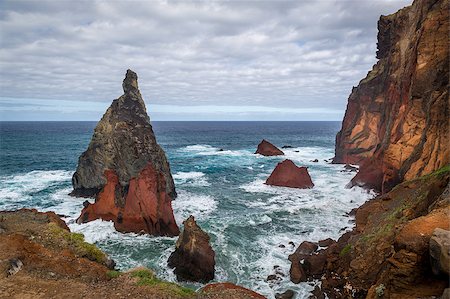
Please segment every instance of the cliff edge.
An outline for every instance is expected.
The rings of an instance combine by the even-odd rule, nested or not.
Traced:
[[[381,17],[378,23],[378,47],[377,56],[379,60],[368,74],[350,94],[342,128],[336,137],[336,146],[334,163],[347,163],[360,165],[360,170],[351,183],[375,189],[383,193],[389,191],[398,183],[428,174],[450,163],[449,130],[449,48],[448,39],[449,17],[449,0],[416,0],[413,4],[393,14]]]

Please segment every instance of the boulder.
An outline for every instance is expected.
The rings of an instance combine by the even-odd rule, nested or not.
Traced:
[[[290,299],[294,298],[295,294],[295,292],[291,290],[286,290],[285,292],[281,293],[279,293],[275,294],[275,298],[278,299]]]
[[[429,248],[432,270],[435,275],[442,273],[449,275],[450,271],[450,260],[449,256],[450,250],[450,231],[439,228],[436,228],[433,233],[430,239]]]
[[[285,160],[279,163],[266,181],[267,185],[279,186],[304,189],[308,188],[312,188],[314,185],[308,172],[306,167],[299,167],[294,164],[291,160]]]
[[[95,204],[86,202],[77,223],[83,223],[97,219],[113,221],[116,229],[122,232],[148,233],[154,235],[161,235],[174,236],[179,234],[179,230],[174,218],[171,203],[176,196],[174,184],[169,165],[164,152],[157,143],[144,102],[138,88],[137,74],[128,69],[123,84],[124,95],[113,101],[97,125],[87,150],[80,156],[77,169],[72,178],[73,190],[70,195],[82,197],[95,197]]]
[[[259,144],[255,153],[256,154],[264,155],[265,156],[273,156],[284,155],[284,153],[282,151],[272,144],[264,139],[263,139]]]
[[[291,261],[290,274],[291,281],[295,283],[299,283],[303,281],[306,281],[307,277],[304,269],[301,263],[301,260],[306,259],[304,258],[316,251],[318,247],[315,243],[304,241],[299,246],[293,254],[289,255],[289,260]]]
[[[326,238],[328,239],[320,240],[318,243],[319,246],[322,247],[327,247],[334,243],[335,241],[330,238]]]
[[[209,243],[210,239],[207,233],[204,232],[197,224],[193,216],[191,216],[183,222],[184,228],[177,241],[175,251],[170,256],[168,260],[169,267],[173,268],[178,280],[185,281],[208,282],[214,278],[215,266],[215,253]]]

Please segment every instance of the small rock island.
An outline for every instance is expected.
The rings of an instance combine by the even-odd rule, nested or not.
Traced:
[[[88,148],[80,157],[77,169],[72,178],[73,190],[71,195],[82,197],[95,197],[95,203],[91,204],[86,201],[77,223],[84,223],[97,219],[112,220],[116,229],[122,232],[148,233],[154,235],[176,236],[180,232],[174,218],[171,202],[176,196],[175,188],[168,161],[163,150],[157,143],[144,102],[138,88],[137,74],[128,69],[123,84],[124,94],[113,102],[95,128],[93,136]]]

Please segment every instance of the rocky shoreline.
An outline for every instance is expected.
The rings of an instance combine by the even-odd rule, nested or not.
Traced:
[[[85,242],[81,234],[71,233],[64,221],[53,212],[42,213],[31,209],[23,209],[15,211],[6,211],[0,212],[0,297],[5,298],[135,298],[162,299],[182,298],[209,299],[219,298],[238,299],[260,299],[264,297],[250,290],[228,283],[217,283],[209,284],[197,291],[186,288],[179,285],[158,279],[150,269],[144,268],[138,268],[123,272],[114,269],[114,262],[104,253],[94,245]]]

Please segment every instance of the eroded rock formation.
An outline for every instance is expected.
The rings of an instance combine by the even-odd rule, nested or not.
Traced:
[[[256,154],[260,154],[266,156],[271,156],[284,155],[284,153],[282,151],[272,144],[264,139],[258,144],[258,145],[257,149],[255,153]]]
[[[168,260],[168,265],[173,268],[178,280],[182,280],[202,282],[208,282],[214,278],[215,266],[215,253],[211,247],[209,242],[210,238],[197,224],[193,216],[191,216],[183,222],[184,228],[176,243],[176,249],[170,256]]]
[[[117,230],[124,232],[143,232],[155,235],[163,235],[174,236],[179,234],[179,230],[174,218],[171,203],[176,196],[174,184],[169,165],[164,152],[157,143],[146,111],[146,107],[138,88],[137,75],[129,69],[123,82],[124,94],[113,102],[97,125],[88,148],[80,157],[77,169],[72,178],[73,189],[71,195],[86,197],[95,197],[95,204],[86,203],[77,222],[82,223],[97,219],[112,220]]]
[[[360,185],[386,192],[400,182],[430,173],[450,162],[449,132],[449,48],[448,39],[449,17],[449,0],[417,0],[410,6],[402,9],[394,14],[381,17],[378,23],[378,47],[377,56],[379,60],[366,77],[353,89],[349,99],[341,130],[337,135],[334,163],[360,164],[360,171],[352,181],[352,185]]]
[[[290,160],[287,159],[282,162],[278,163],[274,170],[266,181],[266,185],[280,186],[294,188],[299,188],[303,189],[312,188],[314,185],[308,172],[306,167],[298,167]]]

